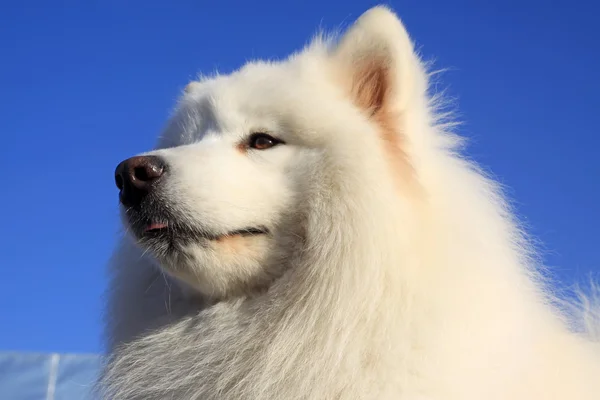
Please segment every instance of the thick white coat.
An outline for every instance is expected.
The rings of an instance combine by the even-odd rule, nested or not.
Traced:
[[[598,345],[598,306],[584,309],[587,330],[580,330],[542,281],[534,252],[496,184],[462,156],[462,140],[450,133],[436,98],[428,93],[428,75],[399,19],[388,8],[375,7],[364,14],[338,41],[318,39],[283,62],[252,62],[230,75],[205,78],[188,86],[155,151],[170,163],[169,204],[189,223],[220,234],[256,223],[270,228],[271,236],[226,239],[206,245],[189,244],[182,256],[167,256],[141,248],[126,234],[112,262],[106,333],[110,357],[99,387],[109,399],[231,399],[576,400],[600,400],[600,349]],[[254,130],[273,132],[287,143],[265,151],[241,151],[238,143]],[[385,122],[374,117],[383,107]],[[365,108],[364,96],[373,109]]]

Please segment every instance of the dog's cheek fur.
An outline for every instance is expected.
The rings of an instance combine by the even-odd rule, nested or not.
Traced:
[[[256,154],[239,154],[234,146],[224,140],[207,144],[200,142],[152,152],[166,160],[170,167],[171,178],[165,183],[162,195],[167,201],[169,209],[187,226],[200,226],[210,232],[224,232],[249,227],[266,227],[268,234],[255,236],[223,236],[211,241],[188,242],[177,246],[177,251],[158,251],[151,249],[165,272],[212,299],[221,299],[242,294],[267,285],[281,271],[283,244],[289,234],[299,234],[291,227],[282,235],[276,234],[278,225],[286,224],[285,220],[296,202],[294,184],[287,179],[291,175],[285,170],[291,149],[285,149],[267,162],[254,161]]]

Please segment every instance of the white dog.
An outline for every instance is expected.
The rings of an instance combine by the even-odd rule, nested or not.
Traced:
[[[115,256],[107,317],[108,361],[98,387],[108,399],[237,399],[574,400],[600,400],[600,349],[598,345],[598,312],[586,307],[587,331],[579,329],[541,281],[532,249],[496,185],[459,154],[461,139],[448,132],[448,124],[441,120],[437,100],[428,95],[428,75],[399,19],[388,8],[376,7],[366,12],[339,40],[316,39],[303,50],[280,62],[251,62],[232,75],[207,78],[189,84],[155,151],[128,159],[118,166],[116,176],[127,234]]]

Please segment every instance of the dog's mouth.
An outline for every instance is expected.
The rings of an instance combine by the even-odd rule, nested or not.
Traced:
[[[186,227],[176,223],[165,221],[149,221],[141,224],[138,223],[139,229],[137,229],[139,238],[143,240],[168,240],[169,242],[182,241],[203,241],[201,240],[215,241],[234,236],[247,237],[262,235],[266,235],[270,232],[264,227],[247,227],[222,233],[209,232],[205,230],[196,228]]]
[[[231,237],[242,237],[247,238],[271,234],[265,226],[249,226],[231,230],[216,231],[196,223],[161,206],[158,199],[148,201],[140,207],[124,209],[129,230],[141,244],[161,253],[181,250],[186,245],[195,245],[206,246],[210,243],[219,241]]]

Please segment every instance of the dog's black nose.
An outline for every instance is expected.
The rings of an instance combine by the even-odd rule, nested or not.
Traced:
[[[145,196],[151,192],[156,186],[157,181],[162,177],[165,171],[166,164],[159,156],[136,156],[123,161],[116,167],[115,174],[115,181],[117,186],[120,191],[120,200],[123,205],[130,207],[139,205]]]

